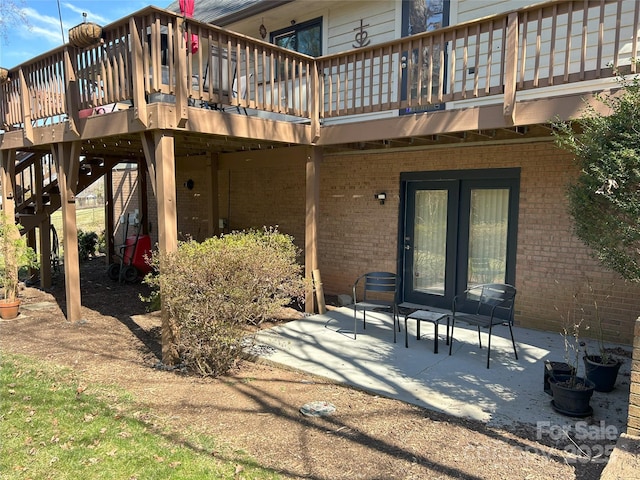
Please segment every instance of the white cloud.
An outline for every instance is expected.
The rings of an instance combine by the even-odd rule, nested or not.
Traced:
[[[60,46],[67,42],[69,29],[83,22],[82,12],[87,12],[87,20],[104,26],[148,6],[150,2],[142,0],[111,0],[107,1],[61,0],[60,4],[62,11],[63,25],[61,29],[57,5],[54,0],[26,0],[26,6],[22,9],[28,21],[28,25],[12,28],[6,40],[0,37],[0,64],[6,67],[12,67]],[[169,3],[169,0],[161,0],[160,3]],[[64,41],[61,39],[64,33]]]
[[[87,13],[87,21],[93,22],[101,25],[105,25],[111,22],[111,20],[104,17],[97,13],[85,8],[79,8],[72,4],[64,1],[61,5],[65,8],[77,14],[78,21],[74,22],[72,26],[82,23],[84,19],[81,13]]]
[[[49,15],[44,15],[31,8],[24,8],[25,16],[29,19],[29,24],[30,28],[26,29],[17,29],[20,37],[26,39],[32,40],[37,38],[40,41],[37,46],[42,47],[42,43],[55,47],[63,44],[62,39],[62,35],[59,18],[53,17]],[[67,40],[67,32],[68,28],[63,25],[62,31],[65,31],[65,43]]]

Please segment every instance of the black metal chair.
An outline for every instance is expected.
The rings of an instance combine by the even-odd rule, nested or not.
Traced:
[[[366,329],[366,314],[367,310],[389,311],[392,314],[393,320],[394,344],[396,341],[396,324],[400,332],[400,325],[398,309],[396,301],[398,285],[398,277],[395,273],[387,272],[369,272],[358,277],[353,286],[354,330],[354,339],[356,338],[357,324],[357,315],[358,311],[363,311],[363,328]],[[358,301],[358,293],[361,292],[361,299]],[[377,298],[371,298],[372,294]]]
[[[479,343],[480,348],[482,348],[480,328],[488,328],[487,369],[489,367],[492,329],[494,325],[508,325],[510,333],[516,361],[518,357],[512,327],[516,290],[512,285],[491,283],[474,286],[454,298],[451,319],[451,331],[449,347],[449,355],[451,355],[453,342],[455,325],[458,320],[468,324],[477,326]]]

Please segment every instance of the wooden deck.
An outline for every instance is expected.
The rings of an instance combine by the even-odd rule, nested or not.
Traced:
[[[131,148],[116,147],[124,155],[140,151],[139,133],[159,129],[206,136],[214,148],[229,149],[228,138],[236,148],[257,148],[291,144],[327,146],[373,140],[363,137],[362,130],[370,130],[380,140],[427,137],[444,133],[457,133],[548,122],[552,117],[569,118],[576,115],[576,99],[613,86],[612,73],[619,68],[634,74],[640,6],[634,0],[604,0],[600,2],[578,1],[557,1],[338,54],[312,58],[254,39],[152,7],[105,27],[103,44],[81,49],[68,44],[9,70],[10,81],[0,86],[0,117],[2,121],[2,149],[37,149],[61,141],[81,140],[81,153],[103,149],[113,153],[116,142],[107,139],[122,137]],[[363,114],[397,118],[398,112],[420,112],[445,106],[434,122],[417,121],[409,130],[404,124],[399,128],[362,129]],[[185,35],[197,35],[201,46],[196,53],[186,51]],[[351,124],[336,137],[329,127],[338,124]],[[560,99],[550,112],[548,98]],[[460,110],[484,110],[484,113],[461,114]],[[201,139],[184,142],[196,148]]]

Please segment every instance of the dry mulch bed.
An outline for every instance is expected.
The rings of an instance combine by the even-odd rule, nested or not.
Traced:
[[[534,427],[520,426],[509,431],[490,428],[479,422],[447,416],[393,400],[376,396],[302,373],[244,361],[226,377],[217,379],[199,378],[157,368],[160,354],[159,315],[146,313],[138,294],[147,290],[143,284],[123,285],[108,280],[104,259],[97,258],[81,266],[83,319],[72,324],[64,318],[64,284],[60,276],[49,293],[32,287],[21,291],[24,307],[18,320],[0,322],[0,345],[3,352],[23,354],[73,368],[89,395],[93,384],[114,384],[131,392],[142,408],[148,408],[165,427],[179,431],[185,427],[217,437],[229,447],[244,450],[261,465],[277,471],[285,478],[330,479],[546,479],[597,479],[604,465],[595,463],[567,463],[562,445],[546,446],[536,441]],[[326,401],[336,406],[336,413],[326,417],[310,417],[300,414],[300,407],[312,401]],[[301,313],[291,310],[283,313],[284,321],[294,321]]]

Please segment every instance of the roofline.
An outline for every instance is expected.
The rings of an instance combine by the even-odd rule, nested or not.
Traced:
[[[249,7],[215,19],[210,23],[214,23],[219,26],[225,26],[261,13],[295,1],[293,0],[263,0]]]

